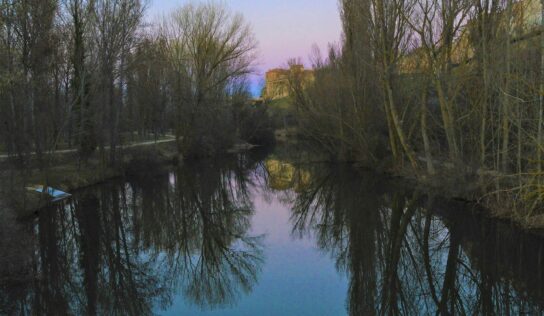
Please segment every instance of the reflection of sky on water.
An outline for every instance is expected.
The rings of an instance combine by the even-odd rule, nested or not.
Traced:
[[[185,164],[169,174],[108,183],[74,193],[73,198],[42,211],[38,217],[21,228],[29,234],[19,239],[33,241],[18,245],[20,252],[10,264],[25,278],[0,287],[0,314],[36,314],[40,315],[97,314],[147,315],[151,313],[169,315],[372,315],[391,313],[409,315],[464,314],[470,315],[543,314],[544,299],[543,274],[544,243],[541,238],[474,215],[462,204],[428,198],[408,187],[397,185],[374,174],[358,174],[348,166],[311,164],[303,165],[285,163],[274,157],[279,163],[264,163],[260,160],[238,159]],[[13,250],[0,242],[0,258],[9,258]],[[7,280],[4,268],[0,265],[0,281]]]
[[[174,299],[173,306],[166,311],[156,311],[162,315],[257,315],[307,315],[311,316],[326,315],[346,315],[345,301],[348,284],[346,277],[336,270],[334,260],[327,254],[317,248],[315,239],[311,237],[306,237],[302,239],[292,236],[290,220],[291,213],[289,205],[282,204],[273,193],[271,201],[266,201],[259,189],[250,187],[252,201],[255,208],[250,235],[264,235],[264,256],[265,261],[257,283],[250,295],[243,295],[234,307],[227,307],[211,311],[186,303],[183,297],[178,296]]]

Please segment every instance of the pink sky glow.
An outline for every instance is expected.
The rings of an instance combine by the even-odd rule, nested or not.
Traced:
[[[341,32],[341,23],[338,11],[338,0],[230,0],[225,2],[233,11],[242,13],[247,21],[253,26],[254,32],[259,44],[259,58],[257,64],[257,74],[252,80],[252,91],[255,95],[266,70],[279,67],[285,66],[289,58],[302,58],[308,67],[307,58],[313,45],[317,44],[322,50],[326,49],[328,43],[339,43]],[[181,0],[150,0],[148,16],[151,20],[191,1]]]

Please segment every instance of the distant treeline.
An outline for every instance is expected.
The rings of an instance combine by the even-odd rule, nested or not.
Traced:
[[[144,16],[147,3],[141,0],[0,0],[0,153],[6,152],[24,167],[34,153],[41,166],[47,166],[55,149],[76,148],[82,161],[97,151],[105,165],[115,165],[119,159],[119,147],[122,142],[141,136],[152,137],[172,133],[176,136],[179,152],[187,157],[212,154],[228,147],[238,139],[256,140],[273,133],[267,129],[264,110],[251,106],[246,77],[251,72],[255,56],[256,41],[249,26],[240,15],[217,3],[191,4],[181,7],[154,24],[145,21]]]

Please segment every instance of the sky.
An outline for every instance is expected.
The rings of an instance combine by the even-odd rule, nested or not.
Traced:
[[[286,66],[288,58],[302,58],[306,66],[310,66],[307,59],[312,47],[315,43],[324,51],[329,43],[338,43],[341,35],[341,23],[338,10],[338,0],[223,0],[234,12],[239,12],[243,14],[247,22],[251,24],[259,44],[258,57],[256,65],[256,74],[251,78],[252,92],[256,97],[260,92],[260,86],[264,80],[264,74],[266,70]],[[150,0],[147,16],[152,20],[190,1],[186,0]]]

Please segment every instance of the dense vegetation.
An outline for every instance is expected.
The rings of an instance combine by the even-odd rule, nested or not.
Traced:
[[[543,198],[544,100],[544,38],[539,0],[465,0],[459,1],[423,0],[340,0],[340,13],[343,24],[343,37],[340,45],[331,45],[325,56],[316,48],[311,54],[316,79],[309,85],[294,72],[290,81],[290,105],[283,100],[253,104],[248,90],[248,76],[253,70],[257,43],[250,27],[240,15],[215,2],[185,5],[154,23],[145,22],[146,0],[0,0],[0,154],[6,153],[19,166],[27,169],[33,157],[44,170],[53,164],[55,150],[76,148],[80,163],[93,156],[105,167],[118,165],[123,157],[122,145],[136,139],[154,139],[170,134],[175,136],[177,152],[186,158],[207,156],[226,151],[237,142],[264,144],[274,141],[273,127],[283,127],[286,136],[295,122],[300,132],[337,160],[362,161],[368,165],[408,170],[420,178],[437,175],[493,181],[493,191],[511,193],[503,206],[512,207],[521,202],[524,216],[540,213]]]
[[[541,33],[539,3],[535,0],[465,0],[461,1],[415,0],[341,0],[341,7],[344,35],[341,46],[332,45],[324,58],[317,48],[312,53],[313,66],[316,70],[314,84],[305,90],[295,74],[291,81],[291,91],[302,133],[313,140],[337,159],[365,161],[373,166],[387,161],[389,166],[412,170],[419,176],[450,171],[449,174],[497,175],[503,180],[508,179],[509,186],[500,188],[510,190],[527,202],[533,211],[540,203],[540,177],[543,166],[544,56],[542,52],[544,37]]]
[[[148,139],[171,133],[175,135],[179,151],[185,157],[209,155],[224,150],[243,137],[257,142],[255,135],[267,136],[272,133],[266,124],[256,126],[253,121],[257,118],[264,122],[267,117],[260,108],[251,105],[246,77],[251,72],[255,56],[256,41],[249,26],[240,14],[233,14],[225,6],[215,3],[186,5],[166,16],[159,23],[151,24],[143,19],[147,3],[141,0],[0,0],[0,142],[4,151],[21,166],[26,166],[34,153],[42,168],[50,165],[55,150],[70,148],[77,149],[82,162],[95,152],[105,166],[118,164],[121,153],[119,145],[136,137]]]

